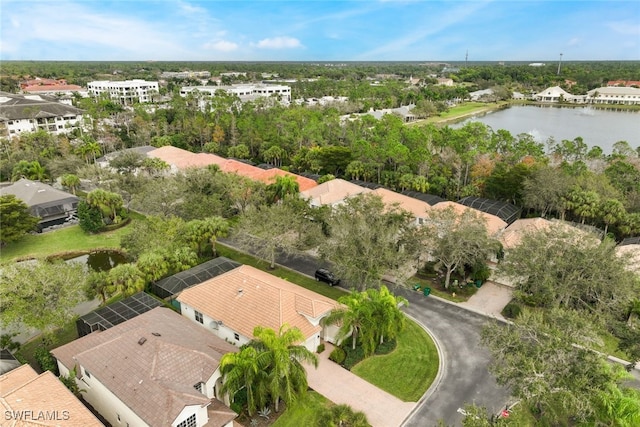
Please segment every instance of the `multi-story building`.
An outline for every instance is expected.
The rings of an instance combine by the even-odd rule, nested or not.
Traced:
[[[632,87],[601,87],[589,91],[586,98],[588,103],[595,104],[629,105],[640,105],[640,88]]]
[[[166,71],[161,73],[160,78],[168,78],[185,79],[189,78],[198,79],[207,79],[211,77],[211,73],[208,71],[188,71],[172,72]]]
[[[218,90],[222,90],[231,95],[237,95],[242,102],[250,101],[262,97],[270,97],[274,96],[278,98],[280,102],[287,103],[291,102],[291,87],[283,85],[257,84],[237,84],[239,85],[221,86],[188,86],[182,87],[180,92],[181,96],[185,97],[190,93],[196,91],[201,94],[213,97]]]
[[[94,81],[87,84],[89,95],[95,97],[105,93],[109,95],[110,99],[124,105],[130,105],[137,102],[142,103],[152,102],[152,95],[158,94],[159,90],[158,82],[154,81],[147,81],[139,79],[118,81]]]
[[[43,130],[56,135],[68,133],[82,125],[84,118],[84,112],[77,108],[57,101],[53,98],[42,95],[18,95],[0,91],[0,137],[6,137],[13,138],[25,132],[32,132]]]

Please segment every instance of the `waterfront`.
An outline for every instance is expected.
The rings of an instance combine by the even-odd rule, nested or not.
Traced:
[[[478,121],[489,126],[495,131],[499,129],[505,129],[515,136],[522,133],[529,133],[539,142],[546,143],[549,138],[553,138],[557,142],[567,139],[572,140],[577,137],[582,137],[588,147],[599,146],[607,154],[611,153],[613,145],[619,141],[626,141],[634,149],[640,146],[640,112],[624,110],[616,111],[612,109],[599,109],[588,107],[524,106],[512,106],[507,108],[472,117],[450,126],[457,129],[470,121]]]

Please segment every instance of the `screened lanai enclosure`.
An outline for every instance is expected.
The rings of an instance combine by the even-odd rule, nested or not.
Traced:
[[[220,275],[241,266],[241,264],[224,257],[218,257],[184,271],[162,279],[151,285],[151,292],[163,299],[171,298],[186,288],[199,284],[207,280]]]
[[[521,208],[510,203],[506,202],[483,198],[472,196],[468,196],[458,201],[458,203],[498,217],[510,225],[520,217],[521,213]]]
[[[78,336],[81,337],[98,330],[105,330],[131,319],[152,309],[163,305],[163,302],[144,292],[140,292],[127,298],[109,305],[100,308],[80,317],[76,322]]]

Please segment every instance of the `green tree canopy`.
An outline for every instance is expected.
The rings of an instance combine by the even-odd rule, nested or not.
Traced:
[[[0,246],[19,240],[29,232],[34,230],[40,219],[31,215],[26,204],[14,195],[7,194],[0,196]]]

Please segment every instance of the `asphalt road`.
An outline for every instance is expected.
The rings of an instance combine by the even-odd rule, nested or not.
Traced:
[[[404,427],[421,427],[436,426],[441,419],[448,426],[460,426],[464,415],[458,411],[468,403],[474,403],[487,409],[496,414],[510,401],[508,391],[497,385],[493,376],[487,369],[492,356],[480,344],[480,332],[484,324],[490,320],[488,318],[431,296],[425,297],[422,293],[397,287],[394,292],[407,298],[409,305],[404,309],[406,313],[428,330],[439,346],[441,354],[441,373],[438,383],[433,385],[404,423]],[[286,257],[278,257],[278,263],[312,277],[317,268],[329,266],[310,256],[300,256]],[[220,239],[222,244],[233,244],[227,239]]]

